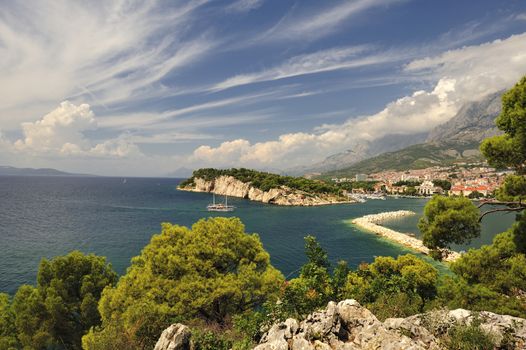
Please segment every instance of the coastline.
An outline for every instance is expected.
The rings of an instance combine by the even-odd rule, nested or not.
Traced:
[[[429,255],[429,249],[423,244],[422,240],[404,233],[398,232],[383,226],[380,224],[389,220],[415,215],[417,213],[406,210],[398,210],[400,211],[382,212],[384,213],[366,215],[359,218],[352,219],[351,223],[365,231],[371,232],[387,239],[393,242],[412,249],[426,255]],[[446,262],[451,262],[456,260],[460,257],[460,253],[451,251],[444,260]]]
[[[182,191],[197,192],[213,193],[217,195],[225,195],[231,197],[243,198],[258,202],[281,206],[318,206],[355,203],[355,201],[339,196],[329,194],[315,193],[310,193],[303,191],[282,186],[265,191],[255,187],[249,182],[243,182],[231,176],[225,176],[223,175],[208,181],[201,178],[194,178],[194,182],[192,186],[178,186],[177,189]]]

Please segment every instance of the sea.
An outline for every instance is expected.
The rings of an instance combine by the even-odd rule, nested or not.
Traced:
[[[210,194],[179,191],[175,188],[182,179],[164,178],[69,177],[40,177],[0,176],[0,292],[15,293],[20,284],[36,284],[36,276],[40,260],[66,254],[73,250],[105,256],[119,274],[124,274],[132,257],[138,255],[154,234],[160,233],[160,223],[167,222],[188,227],[200,219],[215,216],[235,216],[241,219],[248,233],[257,233],[271,257],[271,262],[288,278],[294,277],[306,260],[304,253],[304,236],[313,234],[326,250],[331,261],[346,260],[352,268],[363,262],[372,262],[376,256],[395,256],[412,252],[373,234],[361,231],[349,223],[351,219],[368,214],[404,209],[415,211],[418,215],[388,222],[387,226],[402,232],[418,234],[417,223],[427,199],[404,199],[370,200],[364,203],[311,207],[284,207],[229,197],[228,202],[237,208],[232,213],[212,213],[205,209],[212,199]],[[456,248],[462,250],[490,243],[494,235],[509,228],[515,219],[513,215],[500,214],[484,218],[482,235],[470,243]]]

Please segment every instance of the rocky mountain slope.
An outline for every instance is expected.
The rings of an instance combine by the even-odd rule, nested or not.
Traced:
[[[501,98],[503,91],[490,95],[481,101],[470,103],[462,107],[455,117],[454,117],[447,122],[433,129],[429,134],[425,143],[461,142],[468,143],[478,143],[484,139],[498,134],[498,130],[495,125],[495,118],[500,114],[501,108]]]
[[[453,327],[460,325],[469,325],[478,320],[483,331],[492,335],[497,347],[508,349],[524,349],[526,345],[526,319],[486,312],[477,313],[462,309],[433,311],[429,313],[416,315],[405,318],[391,318],[381,322],[367,309],[363,307],[356,301],[351,299],[342,301],[338,303],[330,302],[325,310],[312,313],[303,321],[291,319],[273,325],[253,350],[329,350],[333,349],[348,350],[371,349],[411,350],[444,349],[448,334]],[[164,331],[156,345],[155,350],[187,350],[192,349],[191,330],[182,324],[174,324]]]
[[[449,121],[435,128],[428,134],[425,143],[417,144],[401,149],[371,157],[339,169],[325,172],[325,176],[351,176],[357,173],[372,173],[387,170],[399,170],[423,168],[436,165],[447,165],[460,161],[470,162],[483,160],[479,150],[480,142],[487,137],[499,134],[494,121],[500,112],[502,92],[490,95],[481,101],[474,102],[467,104]]]
[[[224,175],[210,180],[206,180],[202,178],[193,178],[193,184],[181,187],[179,187],[180,190],[198,192],[207,192],[241,198],[246,198],[255,201],[271,204],[287,206],[311,206],[335,204],[349,201],[345,198],[328,194],[317,194],[309,193],[284,186],[282,186],[265,191],[255,187],[249,182],[243,182],[231,176],[224,176]]]
[[[367,159],[385,152],[399,150],[411,145],[417,144],[425,141],[428,133],[421,133],[410,135],[391,135],[372,141],[361,141],[356,143],[352,148],[340,153],[335,154],[328,157],[322,161],[309,166],[298,167],[286,170],[285,173],[298,175],[308,173],[323,172],[341,169],[365,159]]]

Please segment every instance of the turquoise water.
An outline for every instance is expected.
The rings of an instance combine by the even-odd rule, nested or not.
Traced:
[[[12,293],[23,283],[34,284],[39,261],[43,257],[49,258],[76,250],[106,256],[119,274],[124,273],[130,261],[150,241],[151,235],[160,232],[160,222],[168,222],[188,226],[203,217],[216,216],[237,216],[244,222],[247,232],[256,232],[271,255],[272,263],[287,276],[294,276],[305,261],[303,250],[303,237],[308,234],[315,235],[329,254],[332,262],[343,259],[355,266],[362,262],[371,262],[376,255],[396,256],[410,251],[386,241],[372,234],[362,232],[344,221],[349,219],[368,214],[401,209],[409,209],[421,212],[426,201],[415,199],[396,199],[370,201],[363,204],[351,204],[317,207],[279,207],[230,197],[228,202],[238,207],[234,213],[209,213],[205,208],[212,198],[209,194],[176,191],[176,186],[180,179],[128,178],[125,183],[122,178],[43,177],[0,177],[0,291]],[[509,216],[485,224],[484,236],[473,245],[489,241],[494,234],[503,230],[514,220]],[[403,232],[416,232],[416,217],[388,223],[392,227]]]

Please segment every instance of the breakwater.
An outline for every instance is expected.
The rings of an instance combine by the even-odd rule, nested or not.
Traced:
[[[411,236],[407,234],[401,233],[383,226],[381,226],[381,223],[390,220],[402,218],[408,216],[416,215],[416,212],[405,210],[398,210],[400,211],[385,212],[377,214],[372,214],[351,220],[351,223],[367,231],[371,232],[397,243],[410,248],[424,254],[429,255],[429,248],[426,247],[420,239]],[[451,251],[443,261],[454,261],[460,257],[460,253]]]

